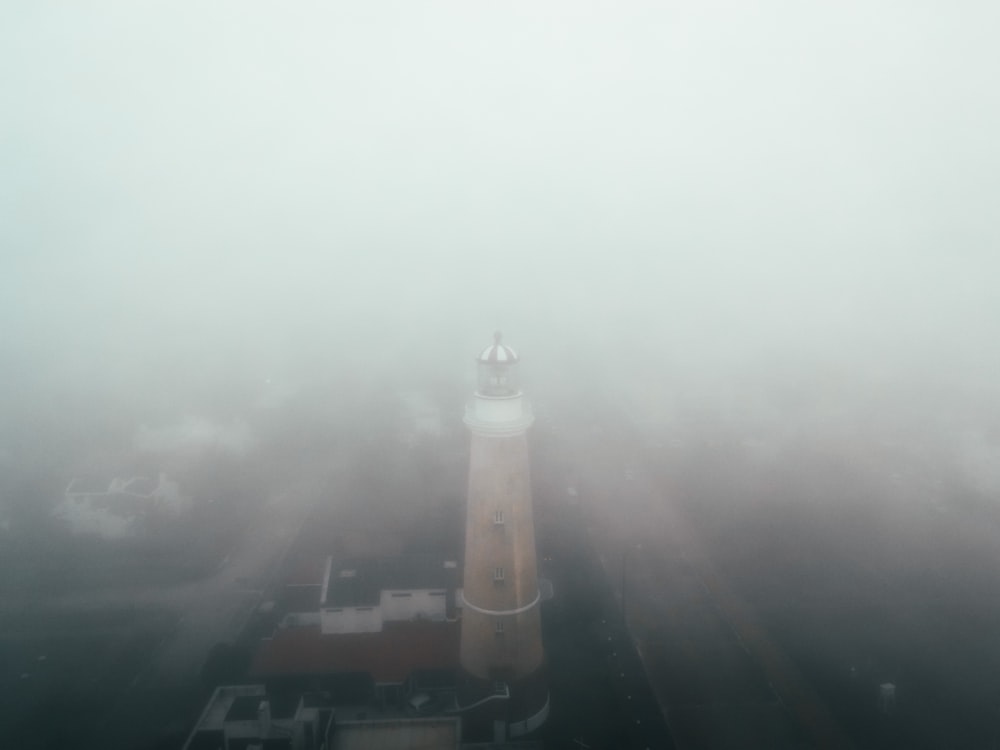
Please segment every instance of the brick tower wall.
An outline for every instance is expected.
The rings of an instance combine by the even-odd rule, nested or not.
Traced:
[[[507,437],[487,437],[473,432],[471,439],[464,574],[464,603],[462,612],[461,663],[466,673],[483,680],[519,680],[541,669],[543,657],[529,463],[526,434]],[[513,614],[480,613],[474,607],[495,612],[523,611]],[[497,568],[503,568],[503,580],[497,580]],[[496,517],[502,512],[502,524]]]

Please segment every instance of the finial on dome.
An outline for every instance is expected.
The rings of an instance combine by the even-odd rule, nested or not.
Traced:
[[[494,343],[498,345],[499,344],[500,344],[502,338],[502,334],[500,330],[496,330],[494,333]]]

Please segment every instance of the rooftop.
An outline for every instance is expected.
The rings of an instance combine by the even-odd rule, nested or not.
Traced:
[[[321,584],[303,584],[301,585],[286,585],[282,590],[280,596],[280,608],[283,613],[318,612],[320,604],[320,593],[322,589]]]
[[[333,734],[331,746],[332,750],[411,750],[415,748],[432,748],[444,750],[448,748],[458,748],[460,737],[459,720],[455,718],[425,718],[417,719],[348,722],[338,723]]]
[[[231,738],[227,746],[228,750],[293,750],[293,743],[291,738],[287,737],[261,738],[245,737],[243,738]]]
[[[218,687],[199,720],[198,728],[210,729],[221,728],[226,720],[234,703],[241,699],[250,699],[258,703],[266,697],[264,685],[237,685]]]
[[[381,592],[387,590],[441,589],[450,590],[458,587],[459,575],[457,565],[440,559],[416,556],[397,558],[337,561],[330,559],[327,584],[320,604],[329,607],[375,606],[379,604]]]
[[[459,624],[455,622],[410,621],[406,622],[385,622],[382,632],[337,634],[322,634],[318,625],[278,630],[273,637],[260,643],[249,672],[255,678],[278,676],[338,673],[369,673],[376,683],[402,683],[414,670],[453,669],[459,667]]]
[[[267,700],[266,695],[244,695],[235,697],[231,703],[225,717],[225,721],[244,721],[257,719],[261,704]]]
[[[306,554],[294,555],[289,561],[284,577],[284,582],[286,586],[315,584],[319,586],[323,583],[324,573],[328,559],[328,555],[325,551],[321,554]]]

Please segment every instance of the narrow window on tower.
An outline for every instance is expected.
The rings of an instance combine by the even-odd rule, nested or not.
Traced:
[[[497,583],[502,583],[504,580],[504,568],[501,566],[496,566],[494,573],[494,581]]]
[[[502,635],[504,631],[503,621],[499,619],[495,620],[495,634],[498,636]]]
[[[494,524],[498,526],[504,525],[504,515],[503,510],[499,509],[495,511],[494,520]]]

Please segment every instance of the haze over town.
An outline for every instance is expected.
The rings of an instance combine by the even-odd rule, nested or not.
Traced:
[[[808,508],[810,530],[831,545],[862,526],[874,547],[903,545],[897,567],[920,555],[920,568],[976,569],[987,583],[1000,571],[1000,472],[1000,222],[1000,106],[993,94],[1000,65],[995,39],[1000,7],[989,2],[701,3],[301,3],[109,3],[98,6],[34,3],[0,8],[0,518],[8,550],[53,510],[74,475],[171,472],[196,495],[271,497],[294,484],[320,497],[339,463],[361,460],[351,449],[393,436],[415,393],[460,437],[463,403],[475,385],[473,359],[498,328],[523,357],[522,382],[546,435],[586,434],[628,466],[643,462],[624,443],[662,452],[689,504],[704,507],[703,533],[721,549],[754,524],[754,507],[778,526]],[[947,530],[934,530],[918,507],[947,520]],[[996,635],[980,644],[996,667]],[[971,587],[957,611],[987,593]],[[6,586],[23,594],[29,583],[11,579]]]

